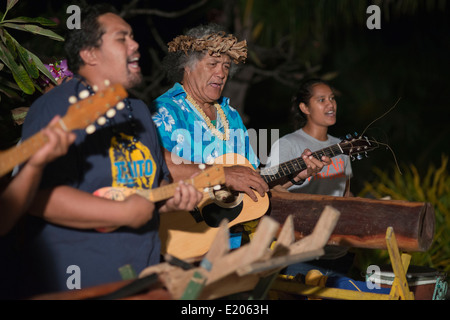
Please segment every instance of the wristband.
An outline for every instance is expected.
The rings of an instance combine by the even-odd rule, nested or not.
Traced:
[[[294,185],[302,185],[305,181],[306,180],[302,180],[296,181],[292,178],[290,178],[290,182]]]

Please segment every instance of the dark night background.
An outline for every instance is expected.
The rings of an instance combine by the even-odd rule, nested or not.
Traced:
[[[338,92],[338,122],[329,132],[338,137],[355,132],[360,133],[374,120],[383,114],[401,99],[396,108],[384,117],[373,124],[365,134],[391,146],[400,164],[412,164],[425,171],[431,163],[440,166],[442,154],[449,154],[449,118],[450,94],[448,76],[450,72],[449,54],[450,44],[449,38],[450,32],[449,5],[442,8],[427,10],[420,8],[411,13],[392,12],[388,15],[382,12],[381,30],[369,30],[364,23],[369,16],[365,11],[353,13],[360,18],[345,23],[338,15],[328,12],[323,21],[332,20],[318,41],[303,44],[310,50],[311,61],[321,67],[310,75],[336,74],[330,82]],[[253,83],[248,89],[243,108],[247,121],[247,128],[264,129],[280,128],[280,136],[292,131],[289,120],[290,99],[295,89],[270,78]],[[166,43],[189,27],[208,21],[222,10],[223,1],[210,1],[186,15],[175,18],[152,16],[151,22]],[[52,18],[57,17],[62,22],[55,31],[63,36],[65,25],[65,8],[77,1],[41,1],[21,0],[8,15]],[[353,163],[355,178],[352,183],[352,190],[357,192],[365,181],[370,181],[373,174],[371,168],[376,166],[385,170],[394,170],[394,158],[391,152],[385,148],[369,153],[370,158]],[[136,15],[126,20],[133,26],[136,40],[140,43],[141,65],[145,76],[156,71],[150,60],[150,48],[158,47],[148,28],[149,19],[142,15]],[[63,56],[62,43],[18,32],[13,33],[20,42],[43,59]],[[167,12],[180,10],[199,1],[137,1],[137,7],[157,9]],[[120,10],[133,1],[110,1]],[[153,90],[146,102],[157,97]],[[4,0],[0,10],[4,11]],[[265,9],[269,15],[271,7]],[[100,1],[87,1],[93,4]],[[320,53],[315,56],[315,49]]]

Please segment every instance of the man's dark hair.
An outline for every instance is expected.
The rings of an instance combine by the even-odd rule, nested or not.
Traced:
[[[117,10],[109,4],[97,4],[99,5],[88,6],[81,8],[81,21],[79,29],[68,30],[67,34],[66,34],[64,47],[68,63],[68,67],[72,72],[77,73],[79,69],[84,63],[79,54],[81,50],[89,48],[98,48],[101,44],[101,38],[105,32],[102,28],[98,21],[98,17],[104,14],[109,13],[118,14]]]

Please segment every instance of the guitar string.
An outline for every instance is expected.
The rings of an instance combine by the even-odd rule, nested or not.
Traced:
[[[362,137],[365,133],[375,122],[380,120],[390,113],[393,109],[395,109],[402,98],[400,97],[392,107],[379,117],[372,121],[364,130],[361,135]],[[395,164],[401,176],[402,175],[403,175],[397,160],[397,158],[393,149],[387,144],[379,142],[372,140],[368,140],[377,143],[386,147],[391,152],[394,159]]]

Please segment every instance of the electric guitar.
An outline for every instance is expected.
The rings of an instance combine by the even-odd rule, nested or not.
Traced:
[[[87,91],[80,93],[80,101],[74,96],[69,98],[70,106],[65,116],[60,119],[54,126],[62,129],[68,132],[78,129],[85,129],[90,134],[96,130],[93,124],[96,120],[102,125],[106,122],[103,116],[106,112],[106,116],[112,118],[115,114],[114,105],[119,110],[125,106],[121,101],[128,96],[126,90],[119,84],[115,84],[107,87],[106,89],[98,92],[91,96]],[[38,132],[18,145],[0,153],[0,177],[8,173],[16,166],[26,161],[44,145],[49,140],[42,132]]]
[[[161,216],[159,232],[162,245],[161,251],[181,259],[195,258],[204,255],[209,249],[218,229],[219,224],[223,219],[227,219],[229,227],[245,222],[257,219],[267,213],[270,203],[268,195],[261,197],[257,192],[258,202],[254,202],[247,194],[230,190],[226,188],[217,189],[210,189],[207,195],[193,212],[179,211]],[[352,160],[359,159],[368,152],[379,147],[378,143],[365,137],[355,137],[348,135],[346,140],[343,140],[339,143],[312,153],[313,157],[320,160],[323,155],[332,158],[342,154],[349,155]],[[297,174],[307,168],[306,162],[300,157],[260,171],[260,173],[265,182],[272,185],[284,177]],[[242,165],[254,168],[245,157],[237,154],[226,154],[215,159],[215,164],[225,166]]]

